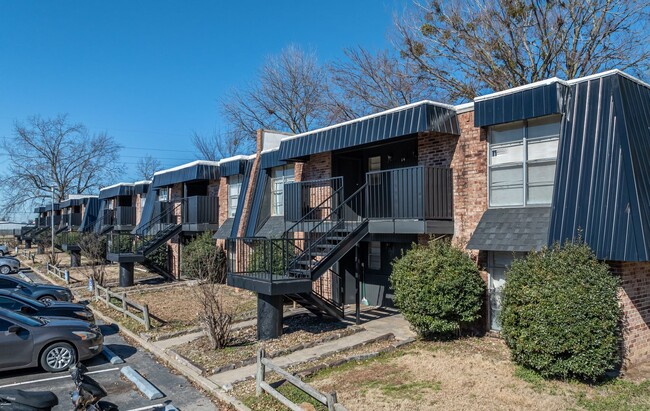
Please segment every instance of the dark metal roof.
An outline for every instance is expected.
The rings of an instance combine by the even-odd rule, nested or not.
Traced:
[[[264,202],[270,181],[269,173],[265,170],[259,170],[254,191],[252,193],[252,200],[245,232],[245,237],[254,237],[257,231],[266,221],[270,216],[270,207],[264,207]]]
[[[568,95],[567,111],[563,119],[556,174],[549,242],[578,238],[580,234],[600,259],[623,261],[650,261],[650,91],[647,87],[616,72],[609,75],[573,84]]]
[[[34,213],[38,213],[42,212],[41,209],[43,207],[38,206],[40,207],[35,207],[34,209]]]
[[[557,81],[549,84],[544,84],[537,87],[529,88],[506,94],[497,94],[494,98],[479,99],[475,101],[474,106],[475,111],[474,120],[474,126],[480,127],[511,122],[526,119],[561,113],[567,91],[567,87]]]
[[[263,169],[267,169],[269,168],[282,166],[288,163],[285,161],[281,160],[281,154],[279,150],[274,150],[268,152],[262,153],[260,157],[260,167]]]
[[[53,205],[51,204],[45,205],[37,208],[38,211],[35,210],[35,212],[41,213],[45,213],[53,211],[52,210],[52,208],[56,211],[60,210],[60,204],[58,203],[54,203]]]
[[[139,182],[134,184],[134,194],[146,194],[149,190],[149,188],[151,184],[150,182]]]
[[[285,230],[285,225],[284,216],[270,216],[266,221],[259,230],[255,234],[256,237],[277,238],[281,237]]]
[[[216,239],[226,239],[230,237],[231,237],[231,232],[233,227],[234,219],[235,218],[229,218],[224,221],[224,222],[218,229],[216,233],[214,234],[213,238]]]
[[[550,213],[550,207],[524,207],[520,208],[495,208],[486,210],[465,248],[475,250],[498,251],[526,252],[539,249],[543,246],[547,245]]]
[[[198,180],[214,180],[220,178],[219,166],[214,162],[207,163],[205,162],[194,162],[180,168],[171,169],[167,171],[163,171],[155,174],[154,179],[152,184],[152,188],[168,186],[178,183],[187,182]]]
[[[231,161],[224,162],[220,162],[220,173],[221,177],[228,177],[234,175],[240,174],[244,174],[246,164],[247,160],[242,158],[238,158]]]
[[[60,203],[60,208],[62,209],[77,206],[79,206],[83,204],[87,204],[90,200],[95,199],[97,198],[95,197],[83,197],[81,198],[69,199]]]
[[[252,159],[247,161],[246,167],[244,173],[242,185],[240,191],[238,203],[232,227],[230,237],[237,237],[239,227],[240,227],[242,217],[245,204],[245,199],[250,186],[250,182],[253,177],[252,175],[252,171],[254,160]]]
[[[96,221],[99,215],[100,204],[102,201],[97,198],[87,198],[87,200],[82,218],[82,221],[77,231],[85,232],[93,230]]]
[[[115,184],[117,185],[107,187],[100,190],[99,195],[99,199],[106,199],[121,196],[130,196],[134,194],[134,186],[131,184]]]
[[[422,132],[435,132],[456,135],[460,134],[458,122],[455,109],[430,102],[421,102],[363,118],[355,120],[312,132],[302,134],[282,140],[279,150],[279,157],[283,160],[302,158],[313,154],[352,147]]]

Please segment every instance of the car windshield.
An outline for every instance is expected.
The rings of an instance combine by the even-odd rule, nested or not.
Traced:
[[[28,315],[21,313],[3,309],[0,312],[0,314],[12,321],[16,322],[20,324],[35,327],[41,326],[47,323],[41,318]]]
[[[49,300],[46,300],[42,302],[31,298],[23,296],[17,293],[11,293],[11,294],[7,296],[7,297],[24,304],[26,304],[30,306],[42,308],[50,305]]]

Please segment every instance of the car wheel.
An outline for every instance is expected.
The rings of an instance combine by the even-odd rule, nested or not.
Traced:
[[[75,350],[69,343],[60,342],[51,345],[45,349],[41,355],[40,362],[42,368],[49,372],[58,372],[67,370],[71,366],[76,363],[76,355]]]
[[[4,265],[0,267],[0,273],[3,274],[10,274],[11,272],[11,268],[9,266],[5,265]]]
[[[45,303],[55,301],[57,301],[56,298],[50,295],[46,295],[38,298],[38,301]]]
[[[4,251],[0,251],[0,257],[4,257],[5,254]]]

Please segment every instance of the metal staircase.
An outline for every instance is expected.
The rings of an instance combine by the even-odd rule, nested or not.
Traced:
[[[247,288],[247,278],[251,289],[262,293],[281,294],[320,316],[340,318],[344,316],[343,304],[344,280],[333,268],[336,263],[359,243],[368,233],[368,219],[364,216],[366,184],[340,203],[339,199],[343,196],[343,187],[333,188],[331,194],[319,204],[315,206],[284,232],[282,239],[246,238],[229,239],[227,245],[230,256],[240,253],[236,258],[229,258],[228,264],[229,284]],[[263,282],[270,283],[270,287],[259,286]]]

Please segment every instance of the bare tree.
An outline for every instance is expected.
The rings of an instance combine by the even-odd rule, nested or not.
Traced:
[[[201,159],[216,161],[223,158],[227,158],[239,154],[245,154],[252,150],[252,140],[246,135],[240,132],[231,131],[233,132],[215,132],[208,135],[204,135],[194,132],[192,136],[192,143],[198,152]]]
[[[139,179],[146,180],[152,180],[155,172],[160,170],[163,167],[160,161],[150,155],[146,155],[146,156],[139,159],[136,165],[136,171]]]
[[[65,114],[45,119],[38,116],[31,117],[25,123],[16,122],[14,128],[14,138],[5,140],[4,149],[8,155],[8,172],[1,178],[0,185],[3,195],[2,206],[5,213],[11,213],[49,200],[51,195],[51,185],[54,185],[55,201],[63,201],[68,194],[79,194],[95,192],[116,176],[120,168],[117,162],[120,147],[113,138],[103,133],[90,135],[83,124],[70,122]]]
[[[83,256],[90,261],[90,265],[84,266],[86,271],[86,276],[93,279],[94,283],[104,287],[106,268],[106,237],[92,232],[80,234],[78,243],[82,257]]]
[[[415,63],[410,60],[402,59],[387,50],[382,50],[374,54],[360,47],[343,50],[347,59],[335,62],[330,65],[331,81],[336,86],[332,94],[331,115],[331,122],[338,122],[352,119],[418,101],[431,98],[433,91],[430,83],[423,78]]]
[[[397,20],[397,26],[404,56],[417,64],[432,85],[438,88],[438,93],[452,100],[468,100],[480,93],[502,90],[555,76],[570,79],[614,68],[628,70],[637,75],[648,73],[650,52],[650,32],[647,27],[650,4],[644,0],[566,0],[560,1],[538,0],[465,0],[449,2],[435,0],[424,3],[416,2],[414,11]]]
[[[244,89],[231,91],[222,102],[222,111],[234,130],[253,140],[257,129],[261,128],[298,133],[326,124],[327,112],[327,70],[318,63],[315,53],[306,52],[295,46],[291,46],[282,50],[280,54],[269,57],[261,67],[257,79]]]

